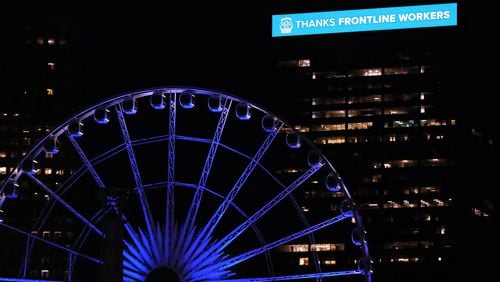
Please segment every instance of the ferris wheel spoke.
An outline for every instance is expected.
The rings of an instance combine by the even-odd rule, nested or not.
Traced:
[[[275,248],[312,233],[327,227],[348,218],[352,217],[352,211],[348,211],[350,212],[343,213],[339,215],[292,234],[273,242],[237,256],[223,261],[215,264],[208,264],[203,261],[196,260],[195,263],[200,263],[197,268],[204,268],[203,272],[208,272],[216,270],[227,269],[246,261],[252,258],[265,252]],[[188,275],[188,277],[193,274],[192,273]]]
[[[68,138],[73,147],[77,153],[80,157],[87,169],[90,173],[98,186],[101,189],[105,189],[105,186],[101,179],[92,165],[84,152],[76,140],[72,136],[68,135],[67,136]]]
[[[170,94],[169,99],[169,121],[168,144],[168,157],[167,164],[168,168],[167,177],[166,205],[165,218],[165,232],[164,249],[166,257],[170,257],[171,250],[170,237],[171,236],[170,231],[172,229],[174,222],[174,188],[173,184],[175,172],[175,145],[176,123],[176,92]]]
[[[130,164],[137,189],[137,192],[148,232],[150,238],[154,238],[154,223],[152,215],[150,209],[144,190],[142,181],[137,162],[131,141],[126,122],[122,110],[117,105],[115,108],[123,137],[125,145],[128,155]],[[157,249],[155,240],[151,240],[152,248]]]
[[[343,271],[339,271],[312,273],[303,274],[289,275],[279,276],[267,277],[263,277],[236,279],[226,279],[222,281],[241,282],[245,282],[256,281],[254,282],[263,281],[284,281],[293,280],[310,279],[325,278],[342,276],[346,276],[359,275],[364,274],[359,270],[347,270]]]
[[[322,167],[324,166],[324,162],[321,162],[314,166],[313,166],[299,177],[272,199],[268,202],[256,212],[217,243],[211,247],[211,251],[205,252],[205,254],[200,254],[200,251],[198,251],[193,254],[193,258],[196,258],[195,262],[201,262],[207,254],[208,254],[212,251],[225,249],[228,245],[246,230],[250,227],[264,215],[271,210],[274,206],[280,202],[314,174]]]
[[[38,236],[36,236],[28,232],[22,230],[18,228],[5,223],[5,222],[0,221],[0,225],[6,228],[21,234],[25,236],[31,237],[32,239],[37,240],[57,248],[73,254],[83,258],[85,258],[96,263],[101,264],[102,264],[102,261],[98,259],[73,250],[64,246],[58,244],[54,242],[50,241]]]
[[[31,174],[24,174],[26,175],[31,179],[39,186],[52,196],[55,199],[71,212],[83,222],[87,225],[99,235],[103,238],[104,236],[103,232],[94,225],[91,221],[86,218],[65,201],[57,194],[54,192],[46,185],[33,175]]]
[[[87,225],[82,230],[77,238],[73,244],[73,250],[78,252],[81,249],[87,238],[90,235],[91,229],[89,229]],[[106,206],[98,211],[91,219],[92,222],[98,223],[111,211],[112,207],[108,206]],[[71,253],[70,252],[68,263],[68,267],[67,269],[68,273],[69,281],[71,281],[71,277],[73,270],[74,264],[77,257]]]
[[[216,128],[202,172],[199,180],[198,187],[205,187],[211,170],[220,141],[228,116],[232,101],[231,99],[226,99],[223,106]],[[194,225],[202,198],[204,189],[196,189],[192,201],[191,205],[186,218],[186,223],[181,232],[185,235],[187,231],[188,239],[184,241],[181,251],[181,253],[185,253],[189,245],[197,245],[202,238],[201,234],[196,238],[193,244],[191,240],[194,232]],[[181,261],[181,265],[190,254],[182,256],[183,260]]]

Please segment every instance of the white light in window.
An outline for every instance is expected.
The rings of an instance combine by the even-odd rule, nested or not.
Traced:
[[[301,59],[303,60],[298,60],[298,67],[310,67],[311,65],[311,63],[309,59]]]
[[[309,258],[305,257],[301,257],[300,259],[299,257],[299,265],[302,266],[309,265]]]
[[[54,70],[55,68],[55,63],[51,62],[49,62],[47,63],[49,70]]]
[[[442,261],[442,258],[440,257],[437,258],[438,261]]]
[[[425,113],[425,107],[421,106],[420,111],[420,113]]]
[[[312,74],[312,79],[315,80],[316,78],[316,74],[314,71]]]
[[[54,45],[55,44],[55,40],[53,38],[49,38],[47,41],[48,44],[50,45]]]

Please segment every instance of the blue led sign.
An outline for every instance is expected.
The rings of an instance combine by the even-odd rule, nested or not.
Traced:
[[[446,4],[439,4],[395,7],[352,10],[307,13],[272,15],[272,37],[291,36],[353,32],[418,28],[449,26],[457,26],[457,3],[450,3]]]

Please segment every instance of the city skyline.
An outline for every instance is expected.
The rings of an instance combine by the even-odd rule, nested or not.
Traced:
[[[457,163],[467,161],[478,162],[478,166],[468,169],[466,164],[459,172],[471,175],[466,182],[473,186],[475,176],[484,182],[479,199],[490,199],[494,208],[493,189],[486,189],[488,185],[495,186],[490,177],[484,177],[484,171],[493,176],[496,167],[483,164],[486,159],[494,159],[498,151],[498,132],[493,115],[498,105],[490,91],[497,74],[491,59],[495,57],[495,47],[487,38],[493,31],[492,18],[479,5],[458,1],[459,19],[457,27],[433,28],[414,30],[367,32],[348,34],[304,36],[294,39],[271,37],[271,14],[372,8],[378,5],[364,1],[341,1],[337,3],[315,3],[276,1],[269,4],[255,5],[237,5],[233,3],[220,3],[206,9],[200,9],[188,4],[176,5],[166,3],[145,5],[109,3],[105,6],[98,3],[75,4],[71,10],[76,11],[71,21],[73,38],[67,42],[72,55],[64,57],[70,68],[79,69],[68,89],[60,82],[56,88],[42,89],[64,102],[41,107],[31,113],[32,121],[38,115],[51,120],[52,125],[59,124],[73,114],[101,100],[129,91],[165,85],[183,85],[214,89],[233,94],[257,103],[297,125],[304,124],[304,111],[309,111],[307,118],[313,118],[308,127],[317,144],[325,144],[322,150],[347,145],[326,145],[337,130],[344,130],[345,142],[354,138],[348,129],[355,125],[345,121],[343,129],[332,119],[327,121],[337,124],[335,128],[316,129],[313,106],[327,107],[307,99],[319,97],[319,88],[313,88],[313,82],[304,81],[303,88],[290,88],[285,80],[290,78],[279,65],[296,60],[304,60],[303,64],[308,64],[305,74],[315,78],[333,69],[342,70],[346,76],[359,75],[353,72],[359,67],[376,71],[379,66],[382,74],[393,71],[388,68],[409,54],[410,60],[419,66],[418,72],[423,72],[421,65],[427,60],[434,63],[452,66],[454,76],[446,78],[455,82],[454,89],[445,101],[438,102],[440,109],[453,111],[452,118],[446,121],[448,125],[458,123],[465,136],[475,136],[490,148],[460,159]],[[353,167],[340,158],[340,175],[348,175],[349,184],[355,180],[345,168]],[[387,1],[379,5],[383,7],[413,5],[412,1]],[[353,107],[348,105],[362,100],[345,100],[345,118],[350,118]],[[26,105],[30,99],[16,99],[20,93],[10,93],[17,104]],[[13,13],[3,19],[14,19],[14,23],[23,24],[23,18]],[[470,139],[456,139],[456,146],[468,146]],[[50,45],[51,35],[50,31],[42,36],[45,46]],[[65,69],[64,63],[55,62],[56,73]],[[423,120],[408,125],[425,127]],[[41,63],[50,70],[53,61]],[[26,25],[32,26],[36,21],[26,19]],[[383,61],[396,55],[401,57],[392,61]],[[386,94],[370,98],[388,99]],[[364,120],[355,126],[369,126]],[[375,118],[372,124],[384,124]],[[382,112],[388,115],[390,110],[382,108]],[[1,73],[9,75],[9,67]],[[34,8],[28,15],[38,13]],[[7,29],[6,35],[15,34]],[[16,63],[8,61],[10,67]],[[346,95],[344,99],[354,99]],[[411,116],[411,121],[418,119]]]

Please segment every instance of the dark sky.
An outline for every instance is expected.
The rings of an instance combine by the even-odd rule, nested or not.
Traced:
[[[227,3],[211,3],[202,7],[187,3],[174,5],[165,0],[158,3],[120,3],[116,5],[96,3],[88,4],[83,23],[84,31],[84,47],[83,51],[84,61],[85,86],[93,90],[114,92],[163,85],[195,85],[205,87],[212,87],[223,90],[241,90],[256,87],[265,72],[257,70],[267,68],[270,60],[265,58],[268,54],[270,38],[270,14],[249,2]]]

